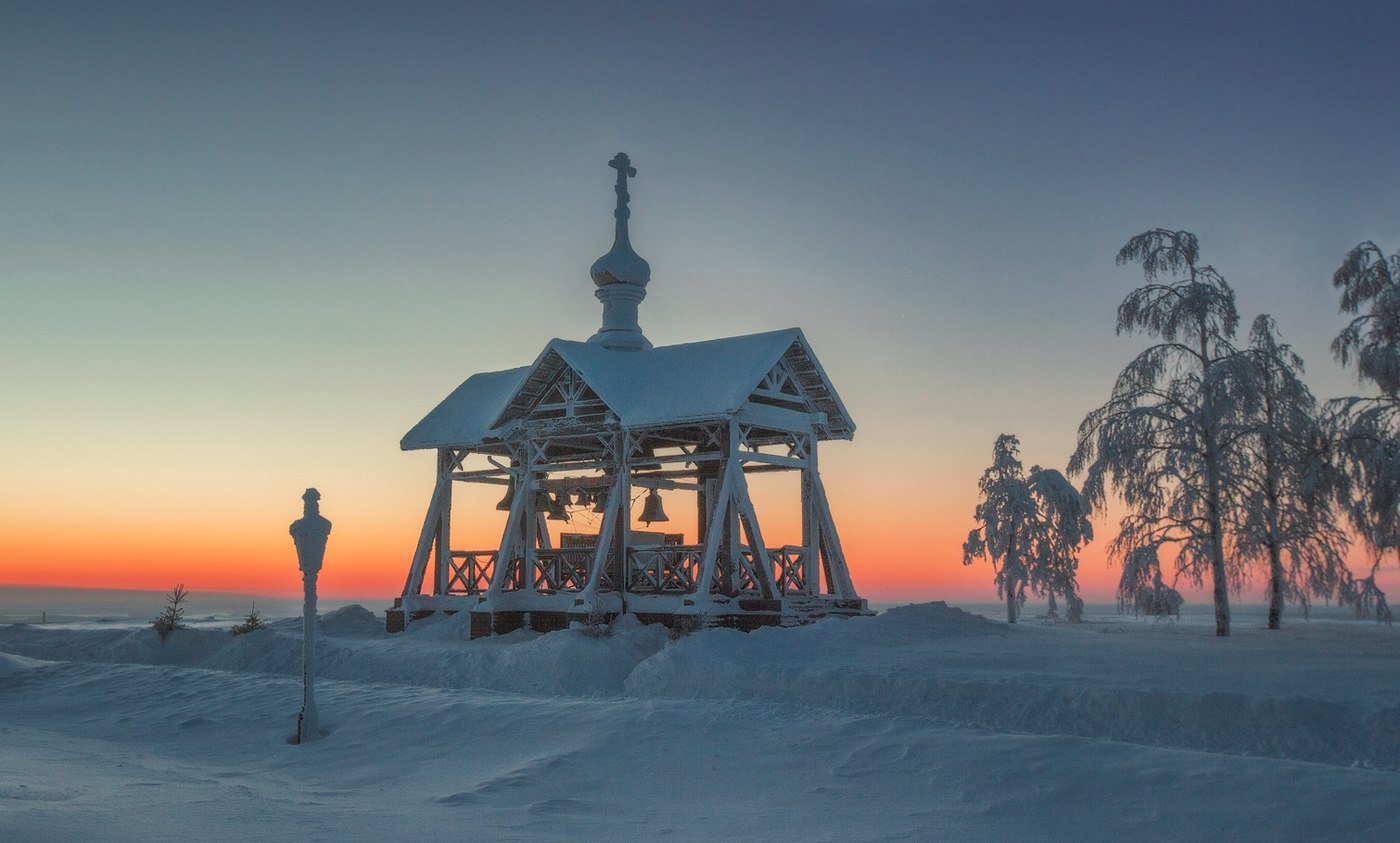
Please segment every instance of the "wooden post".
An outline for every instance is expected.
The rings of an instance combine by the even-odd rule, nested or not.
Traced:
[[[626,595],[630,584],[631,564],[628,551],[632,547],[631,478],[630,445],[628,432],[624,432],[622,436],[621,460],[618,485],[621,491],[621,498],[618,502],[618,513],[619,523],[617,531],[619,546],[619,557],[620,566],[618,587],[624,612],[626,612]]]
[[[453,462],[450,449],[438,449],[438,474],[443,490],[438,509],[438,516],[436,528],[436,550],[434,562],[433,594],[438,595],[446,593],[450,567],[450,522],[452,491],[451,471]]]
[[[732,474],[728,482],[728,492],[722,504],[725,515],[723,522],[722,535],[723,548],[722,555],[722,563],[727,574],[730,592],[737,592],[740,585],[740,572],[742,568],[742,557],[740,551],[740,534],[738,509],[734,502],[735,475],[742,475],[742,462],[739,456],[739,435],[736,422],[731,417],[724,438],[724,446],[726,453],[726,465]]]
[[[733,463],[725,461],[720,486],[711,515],[711,523],[701,562],[701,571],[697,584],[697,594],[708,597],[712,589],[722,545],[726,545],[726,531],[721,525],[729,520],[729,514],[732,510],[731,497]]]
[[[746,530],[756,578],[763,597],[771,599],[780,595],[774,578],[772,566],[757,517],[748,491],[748,487],[741,468],[736,470],[736,481],[733,495],[736,509]]]
[[[856,596],[834,521],[820,476],[815,475],[814,489],[821,525],[822,540],[821,545],[825,552],[826,572],[830,593],[843,598],[852,598]]]
[[[492,579],[487,591],[487,599],[496,598],[504,588],[509,571],[509,563],[521,541],[525,502],[527,495],[521,490],[525,484],[522,473],[516,472],[515,480],[516,489],[497,553],[497,559],[493,571]]]
[[[585,599],[595,599],[610,554],[615,557],[615,535],[617,531],[617,517],[620,499],[624,492],[620,486],[620,473],[609,488],[602,521],[595,551],[595,555],[586,586],[583,590]]]
[[[803,572],[805,592],[810,595],[821,594],[819,517],[816,510],[815,495],[813,491],[814,479],[817,475],[817,436],[813,433],[806,436],[806,465],[801,472],[801,508],[803,544],[805,549],[803,559]]]
[[[536,551],[536,545],[539,522],[535,502],[538,486],[536,473],[533,469],[533,457],[526,464],[525,481],[522,485],[525,493],[524,500],[524,548],[518,575],[517,588],[522,590],[530,587],[533,583],[533,574],[538,555]]]
[[[426,571],[427,563],[437,531],[438,520],[446,484],[452,482],[445,476],[440,475],[431,498],[419,540],[405,585],[403,597],[420,594]]]

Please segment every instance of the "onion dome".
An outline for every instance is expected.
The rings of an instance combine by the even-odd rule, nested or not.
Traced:
[[[635,253],[629,241],[628,226],[630,197],[627,190],[626,181],[629,177],[635,177],[636,173],[626,153],[618,153],[608,164],[618,172],[615,189],[617,204],[614,212],[615,222],[615,239],[611,249],[591,266],[591,277],[599,288],[620,283],[644,288],[650,280],[650,267],[647,261]]]
[[[610,251],[595,262],[591,269],[591,276],[596,286],[594,293],[603,306],[603,325],[589,340],[610,349],[629,351],[650,349],[652,345],[644,336],[638,322],[638,306],[646,295],[646,287],[650,279],[650,265],[633,251],[628,237],[629,201],[626,180],[637,175],[626,154],[618,153],[608,164],[617,171],[616,187],[617,203],[614,215],[616,222],[614,243]]]

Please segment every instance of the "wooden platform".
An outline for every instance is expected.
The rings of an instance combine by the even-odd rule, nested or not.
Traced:
[[[692,630],[703,628],[731,628],[746,632],[768,626],[796,625],[827,617],[848,617],[871,614],[863,599],[832,600],[822,601],[821,607],[804,606],[804,612],[796,612],[782,600],[742,599],[735,602],[736,611],[713,613],[673,613],[641,612],[633,613],[642,624],[661,624],[671,629]],[[611,624],[618,616],[618,612],[597,616],[559,611],[468,611],[472,614],[470,638],[474,639],[496,634],[505,634],[528,626],[531,630],[543,633],[567,629],[572,624]],[[458,614],[458,609],[419,609],[406,613],[402,607],[402,598],[397,598],[393,608],[386,610],[386,631],[392,633],[404,631],[407,623],[429,617],[440,611],[446,615]]]

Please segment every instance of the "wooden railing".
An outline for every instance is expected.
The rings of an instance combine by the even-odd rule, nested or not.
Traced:
[[[767,548],[779,594],[803,592],[806,588],[805,563],[807,556],[807,549],[801,546],[785,545],[778,548]]]
[[[586,585],[595,554],[595,548],[587,547],[540,549],[536,551],[535,568],[532,587],[539,591],[572,592],[581,591]]]
[[[703,545],[671,545],[658,547],[632,548],[628,550],[628,592],[640,594],[682,594],[695,592],[704,553]]]
[[[777,548],[767,548],[768,563],[771,567],[772,576],[780,595],[804,592],[806,583],[805,572],[806,547],[801,546],[785,545]],[[761,590],[750,571],[753,566],[753,553],[745,548],[741,553],[747,563],[742,571],[737,572],[739,576],[737,592],[756,592]]]
[[[639,594],[682,594],[695,592],[704,553],[704,545],[676,545],[628,549],[628,591]],[[585,587],[597,550],[591,546],[538,549],[529,588],[548,592],[578,592]],[[498,560],[496,550],[452,551],[446,594],[479,594],[488,590]],[[806,588],[805,567],[807,549],[801,546],[786,545],[767,549],[768,562],[780,595],[804,592]],[[746,565],[739,566],[733,592],[752,593],[761,591],[752,574],[752,552],[746,549],[741,551]],[[520,558],[513,558],[507,562],[504,590],[513,591],[520,589]],[[609,559],[599,583],[600,591],[616,591],[615,561]],[[732,593],[726,573],[722,568],[716,571],[715,592]]]
[[[476,594],[485,592],[489,585],[494,572],[497,554],[496,550],[482,550],[478,551],[452,551],[450,555],[449,573],[445,594]]]

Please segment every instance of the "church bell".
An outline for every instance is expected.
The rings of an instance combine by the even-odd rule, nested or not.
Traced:
[[[652,489],[647,494],[639,520],[649,525],[653,522],[665,522],[670,520],[664,512],[661,497],[656,489]]]
[[[552,496],[542,491],[537,494],[536,500],[536,512],[547,512],[547,520],[556,521],[568,521],[569,517],[566,510],[565,496],[561,493]]]

